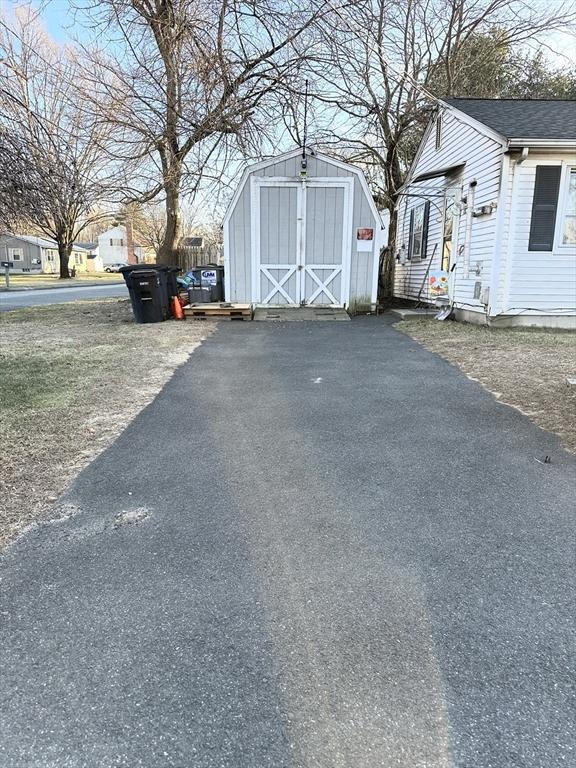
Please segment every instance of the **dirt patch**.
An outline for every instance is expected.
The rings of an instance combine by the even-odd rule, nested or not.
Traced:
[[[0,547],[45,515],[50,516],[58,497],[71,479],[115,438],[144,406],[152,400],[175,370],[216,326],[175,321],[152,325],[138,325],[134,323],[129,302],[125,298],[31,308],[1,313],[0,379]]]
[[[576,453],[576,387],[567,385],[567,377],[576,377],[576,333],[542,330],[530,328],[499,329],[454,322],[439,322],[432,320],[401,321],[395,327],[411,336],[428,349],[437,353],[458,366],[470,377],[479,381],[502,401],[519,409],[541,427],[559,435],[563,445],[571,451]]]

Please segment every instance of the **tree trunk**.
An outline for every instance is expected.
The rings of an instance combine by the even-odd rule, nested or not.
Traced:
[[[72,244],[65,244],[58,242],[58,249],[60,265],[60,279],[70,279],[69,263],[69,259],[71,254],[72,248]]]
[[[397,224],[397,212],[396,207],[393,203],[389,208],[390,214],[390,218],[388,238],[388,245],[381,254],[380,259],[380,267],[379,282],[378,299],[380,303],[385,303],[393,297],[393,292],[396,246]]]
[[[178,265],[178,256],[177,249],[182,233],[182,226],[180,206],[180,177],[178,174],[177,179],[173,177],[165,183],[164,187],[166,195],[166,226],[163,240],[159,249],[157,259],[158,263],[174,266]]]

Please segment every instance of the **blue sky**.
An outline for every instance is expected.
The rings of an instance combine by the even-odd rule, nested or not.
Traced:
[[[89,38],[89,32],[80,26],[75,26],[72,9],[68,0],[45,0],[42,16],[47,29],[52,37],[59,42],[64,42],[70,40],[74,37]],[[547,56],[559,66],[566,66],[569,62],[576,63],[576,44],[574,35],[556,33],[552,33],[546,41],[547,45],[559,55],[557,56],[547,50]],[[0,10],[19,4],[11,0],[0,0]],[[534,49],[534,42],[529,47]],[[552,3],[558,0],[551,0]]]
[[[64,42],[71,39],[72,34],[78,34],[78,28],[73,29],[74,20],[68,0],[49,0],[42,15],[47,29],[52,37],[59,42]]]
[[[47,29],[53,39],[60,43],[68,41],[72,38],[73,34],[78,32],[78,29],[72,30],[74,21],[70,4],[67,0],[48,0],[44,4],[44,9],[42,13],[42,18]],[[7,12],[11,12],[15,6],[25,4],[21,1],[15,3],[14,0],[0,0],[0,10]]]

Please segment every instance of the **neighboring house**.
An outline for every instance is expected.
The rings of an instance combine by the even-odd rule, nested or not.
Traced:
[[[89,272],[102,272],[103,270],[102,260],[99,256],[99,252],[98,243],[84,242],[78,242],[74,245],[87,251],[87,264]]]
[[[45,274],[58,274],[60,270],[60,262],[57,243],[52,240],[29,235],[8,234],[0,236],[0,260],[5,260],[13,262],[12,272],[16,273]],[[79,272],[88,272],[88,253],[82,248],[74,244],[69,260],[69,269],[75,268]]]
[[[394,296],[426,303],[444,302],[454,307],[456,318],[479,323],[536,325],[576,328],[576,101],[547,100],[444,99],[429,123],[399,199]]]
[[[98,236],[98,254],[101,261],[101,266],[104,270],[107,265],[119,263],[132,264],[139,263],[144,260],[144,250],[143,246],[134,241],[131,236],[131,232],[124,226],[118,225],[104,232]]]

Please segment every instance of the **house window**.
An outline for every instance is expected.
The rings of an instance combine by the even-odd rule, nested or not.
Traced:
[[[435,149],[438,150],[441,148],[442,140],[442,117],[441,113],[438,113],[435,127],[436,131],[435,136]]]
[[[561,243],[564,245],[576,245],[576,168],[570,168],[567,174],[567,180],[564,204],[561,220],[562,224],[561,237]]]
[[[10,260],[15,262],[18,261],[23,261],[23,253],[22,249],[16,249],[12,248],[14,249],[10,249]]]
[[[46,261],[50,262],[54,262],[54,252],[50,250],[49,250],[47,251],[46,252]]]
[[[124,242],[122,237],[119,241],[120,246],[122,247],[124,246]]]
[[[81,265],[83,262],[82,255],[78,253],[76,253],[75,256],[75,264],[77,265]]]
[[[536,169],[530,227],[528,251],[552,252],[554,245],[554,239],[556,224],[561,171],[561,165],[538,165]]]
[[[429,216],[430,202],[426,201],[411,210],[410,219],[410,229],[408,253],[408,259],[424,259],[426,255]]]

